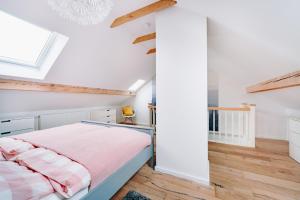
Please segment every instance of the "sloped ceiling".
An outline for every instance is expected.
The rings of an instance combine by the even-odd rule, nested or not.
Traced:
[[[208,17],[208,61],[209,69],[220,76],[224,76],[245,87],[274,77],[298,70],[300,69],[300,58],[299,54],[300,50],[300,11],[300,0],[243,0],[179,0],[179,6],[192,10]],[[300,87],[293,88],[262,93],[252,95],[262,96],[272,101],[276,101],[280,104],[290,108],[300,108]]]
[[[115,5],[111,13],[107,19],[98,25],[86,26],[81,26],[62,18],[48,6],[47,0],[28,0],[24,1],[16,0],[0,0],[0,9],[32,23],[56,32],[66,35],[70,38],[68,43],[64,50],[46,77],[44,82],[58,83],[102,88],[127,90],[132,83],[139,79],[150,80],[155,73],[155,55],[146,55],[147,50],[156,46],[154,41],[136,45],[132,45],[132,41],[137,37],[147,33],[154,32],[154,16],[150,15],[141,19],[113,29],[109,27],[114,18],[151,3],[151,0],[142,0],[134,1],[130,0],[114,1]]]
[[[111,13],[107,19],[98,25],[86,26],[81,26],[62,18],[48,6],[47,0],[0,0],[0,9],[27,21],[48,29],[65,35],[69,37],[69,41],[61,54],[43,81],[44,82],[56,83],[110,89],[127,90],[129,86],[139,79],[149,80],[155,75],[155,55],[145,55],[149,48],[155,47],[155,41],[150,41],[142,44],[132,45],[133,40],[137,37],[155,31],[154,15],[150,15],[111,30],[110,26],[111,22],[117,17],[149,4],[154,1],[148,0],[114,0],[115,5]],[[118,105],[130,97],[124,96],[94,95],[88,94],[71,94],[42,92],[8,91],[0,91],[0,113],[29,111],[40,110],[50,110],[97,106]]]
[[[208,18],[208,57],[209,71],[214,73],[210,87],[217,87],[217,77],[225,76],[233,80],[237,84],[246,86],[287,73],[300,69],[300,23],[299,0],[214,0],[178,0],[178,6],[200,13]],[[92,26],[81,26],[61,18],[47,5],[47,0],[0,0],[0,9],[33,23],[57,32],[64,34],[70,38],[69,42],[44,81],[48,82],[114,89],[126,89],[138,79],[150,80],[155,73],[155,55],[146,55],[145,52],[150,48],[155,47],[155,41],[150,41],[143,44],[131,45],[132,41],[138,36],[155,31],[154,15],[147,16],[111,30],[110,25],[113,19],[130,11],[154,2],[154,0],[115,0],[115,5],[109,17],[102,23]],[[290,108],[300,108],[300,88],[292,88],[270,92],[257,94]]]

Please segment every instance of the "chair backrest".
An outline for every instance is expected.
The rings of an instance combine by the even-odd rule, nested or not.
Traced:
[[[129,105],[127,106],[122,107],[122,114],[125,116],[130,116],[134,115],[135,112],[134,111],[132,107],[132,106]]]

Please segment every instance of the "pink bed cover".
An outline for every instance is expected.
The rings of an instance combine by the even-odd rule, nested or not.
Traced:
[[[39,147],[43,147],[49,149],[67,157],[81,164],[87,168],[90,173],[92,178],[91,187],[92,188],[103,181],[136,155],[145,148],[151,144],[151,138],[150,136],[131,129],[114,127],[104,127],[95,125],[80,123],[38,131],[23,134],[15,136],[12,138],[20,139]]]

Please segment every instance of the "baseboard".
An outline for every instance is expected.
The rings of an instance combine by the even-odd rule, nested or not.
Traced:
[[[167,169],[159,166],[157,166],[155,167],[155,171],[156,171],[167,174],[171,175],[188,180],[190,180],[206,186],[209,186],[210,184],[209,180],[207,179],[202,178],[190,175],[185,173],[172,170]]]
[[[280,139],[274,138],[260,137],[255,137],[255,139],[269,141],[285,142],[286,142],[290,141],[288,139],[284,139],[278,138]]]
[[[258,134],[254,137],[257,138],[266,139],[275,140],[279,140],[288,141],[288,135],[285,137],[275,137],[260,135]]]

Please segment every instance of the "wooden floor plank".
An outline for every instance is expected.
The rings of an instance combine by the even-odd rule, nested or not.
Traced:
[[[212,187],[206,187],[193,182],[157,172],[146,166],[145,166],[114,196],[113,200],[121,200],[129,190],[134,190],[154,200],[200,200],[204,199],[208,200],[212,199],[237,200],[300,200],[300,164],[288,157],[288,143],[285,141],[262,139],[256,139],[256,148],[248,148],[222,144],[213,143],[209,142],[210,178]]]
[[[209,187],[203,186],[192,181],[186,180],[169,175],[164,174],[154,171],[148,166],[144,166],[120,191],[112,200],[118,200],[119,197],[130,190],[133,190],[142,194],[154,200],[178,199],[179,200],[218,200],[214,197],[215,193],[213,187]]]
[[[300,164],[296,162],[288,156],[288,142],[284,141],[263,139],[256,139],[256,148],[247,148],[214,143],[209,143],[210,176],[212,182],[216,184],[216,196],[221,199],[228,199],[233,200],[238,199],[281,200],[300,200]]]
[[[291,181],[285,185],[280,184],[282,180],[278,179],[268,182],[268,180],[264,178],[266,177],[256,178],[257,174],[252,174],[250,175],[246,172],[232,168],[227,167],[218,165],[212,164],[210,169],[211,181],[223,186],[226,190],[233,191],[244,190],[243,194],[248,194],[249,198],[252,199],[256,196],[264,196],[268,195],[271,199],[272,196],[283,198],[281,197],[285,196],[285,199],[300,199],[300,195],[298,187],[290,187]]]

